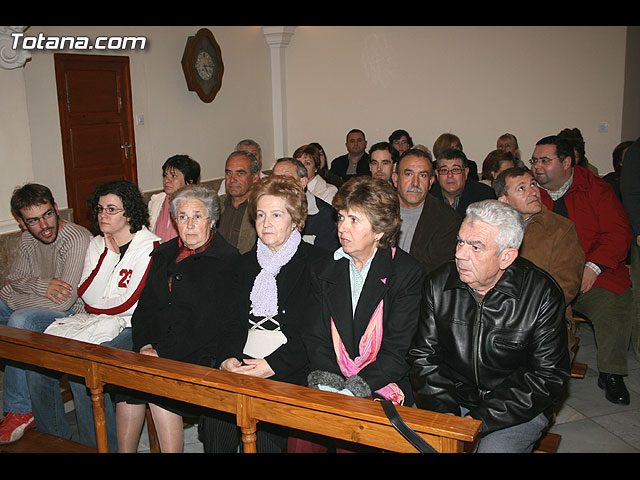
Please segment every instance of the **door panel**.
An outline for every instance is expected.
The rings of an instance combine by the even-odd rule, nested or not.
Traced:
[[[107,180],[122,179],[137,184],[137,167],[135,149],[129,65],[129,57],[119,56],[56,54],[54,56],[68,203],[74,211],[74,221],[91,228],[85,203],[95,186]]]

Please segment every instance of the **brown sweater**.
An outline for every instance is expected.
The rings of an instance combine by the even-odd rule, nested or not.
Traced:
[[[67,221],[60,229],[56,240],[50,244],[45,244],[36,239],[30,232],[26,231],[21,235],[16,259],[8,276],[9,284],[4,286],[0,290],[0,299],[12,310],[31,307],[43,307],[58,311],[65,311],[71,309],[77,313],[84,312],[84,304],[77,294],[77,288],[82,273],[86,251],[91,238],[90,232],[86,228]],[[72,296],[66,301],[60,304],[56,304],[46,296],[47,287],[52,278],[58,278],[66,282],[74,287]]]

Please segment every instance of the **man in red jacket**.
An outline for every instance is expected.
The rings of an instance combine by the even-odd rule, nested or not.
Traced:
[[[630,226],[624,208],[609,184],[586,169],[575,164],[575,156],[572,146],[565,140],[556,136],[549,136],[538,141],[531,159],[532,173],[541,188],[541,199],[548,209],[568,218],[574,222],[586,259],[580,291],[573,304],[574,310],[586,316],[593,324],[598,352],[599,387],[605,390],[605,397],[612,403],[629,404],[629,394],[622,377],[627,374],[627,354],[631,335],[632,315],[631,281],[625,261],[631,240]]]

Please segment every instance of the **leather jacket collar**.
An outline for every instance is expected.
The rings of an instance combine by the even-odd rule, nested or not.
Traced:
[[[506,269],[501,277],[496,284],[491,290],[495,290],[517,299],[521,298],[524,280],[524,275],[522,269],[513,268],[513,264]],[[466,289],[471,289],[468,285],[460,280],[458,272],[456,268],[452,268],[443,288],[446,290],[457,288]],[[527,261],[521,258],[519,261],[517,258],[515,262]]]

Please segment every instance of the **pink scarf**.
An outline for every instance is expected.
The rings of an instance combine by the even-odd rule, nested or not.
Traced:
[[[375,361],[382,342],[383,332],[383,310],[384,300],[381,300],[373,314],[370,320],[366,330],[359,343],[359,351],[360,355],[354,360],[350,358],[335,326],[333,319],[331,317],[331,326],[332,338],[338,364],[343,375],[347,378],[358,373],[363,368]],[[389,384],[376,391],[379,395],[395,404],[402,405],[404,398],[404,394],[397,384],[393,383]],[[395,253],[395,247],[392,251],[392,258]]]
[[[163,243],[164,243],[178,236],[178,233],[173,222],[170,217],[169,210],[169,200],[170,196],[166,195],[163,205],[156,223],[154,232],[160,237]]]

